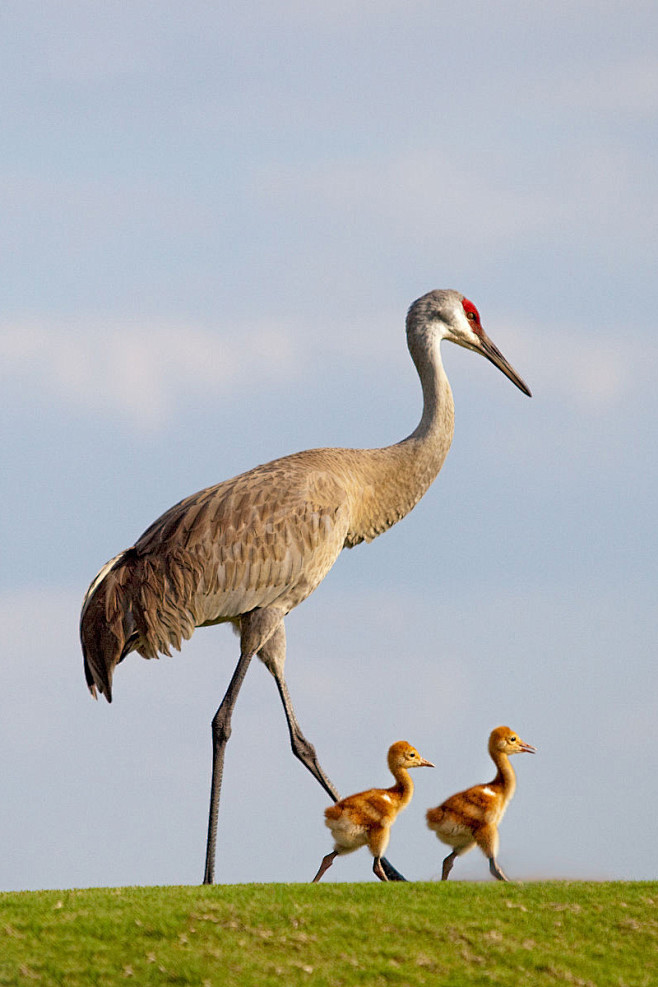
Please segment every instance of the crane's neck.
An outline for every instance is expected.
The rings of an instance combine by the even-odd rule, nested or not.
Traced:
[[[398,802],[399,811],[407,806],[411,800],[414,790],[414,786],[408,771],[402,767],[396,767],[391,769],[396,781],[396,785],[389,790]]]
[[[415,439],[442,445],[442,439],[445,443],[441,465],[450,446],[454,427],[454,404],[451,389],[442,362],[439,337],[432,337],[421,346],[413,337],[409,338],[409,349],[420,379],[423,396],[423,411],[419,424],[406,441]]]
[[[454,405],[450,386],[442,364],[439,348],[440,339],[436,336],[420,342],[410,337],[409,348],[420,378],[423,396],[423,410],[419,424],[409,436],[397,444],[379,449],[359,450],[354,464],[358,482],[352,505],[352,520],[345,545],[351,547],[364,540],[369,541],[385,531],[411,511],[427,490],[441,469],[451,444],[454,427]]]
[[[506,753],[499,751],[491,751],[490,754],[498,770],[492,785],[502,790],[504,805],[511,799],[514,794],[516,786],[516,777],[508,756]]]

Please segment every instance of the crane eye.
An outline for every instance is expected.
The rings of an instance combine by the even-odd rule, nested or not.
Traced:
[[[464,298],[462,302],[463,309],[469,321],[478,326],[480,325],[480,318],[479,313],[475,305],[468,299]]]
[[[510,740],[510,742],[516,742],[517,740],[518,739],[514,736],[513,736],[509,738]]]

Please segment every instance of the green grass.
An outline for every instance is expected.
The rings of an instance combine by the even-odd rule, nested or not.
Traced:
[[[658,882],[616,883],[435,883],[383,884],[372,882],[362,884],[270,885],[133,888],[0,894],[0,985],[22,985],[157,984],[232,985],[369,985],[508,985],[514,987],[572,984],[588,987],[652,987],[658,983]]]

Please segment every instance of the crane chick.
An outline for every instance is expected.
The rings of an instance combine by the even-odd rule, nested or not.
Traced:
[[[326,823],[334,838],[334,850],[324,857],[313,882],[319,881],[338,855],[348,854],[363,846],[367,845],[374,857],[373,872],[382,881],[389,880],[380,862],[389,841],[391,827],[399,812],[407,806],[412,798],[414,787],[407,769],[424,766],[435,767],[432,763],[422,757],[412,745],[405,741],[397,741],[388,750],[388,766],[397,783],[389,789],[372,789],[346,797],[325,810]]]
[[[429,810],[426,814],[428,828],[435,832],[439,840],[455,849],[443,860],[442,880],[447,880],[456,858],[478,845],[487,858],[491,874],[502,882],[508,880],[497,862],[499,842],[498,826],[515,791],[516,777],[509,760],[510,755],[522,752],[535,753],[537,749],[520,739],[516,733],[506,726],[499,726],[491,732],[488,745],[489,753],[497,768],[497,774],[492,782],[474,786],[451,796],[437,807]]]

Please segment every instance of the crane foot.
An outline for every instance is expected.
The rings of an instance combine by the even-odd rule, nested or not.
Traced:
[[[386,876],[389,881],[401,881],[405,882],[408,880],[395,868],[394,868],[386,858],[382,857],[380,862]]]

